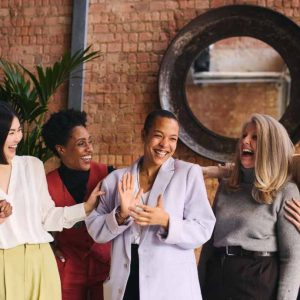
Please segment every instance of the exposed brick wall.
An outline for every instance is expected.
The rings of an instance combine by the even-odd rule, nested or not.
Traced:
[[[113,164],[117,167],[128,165],[142,153],[142,146],[140,138],[140,132],[144,118],[152,109],[160,107],[157,90],[157,78],[160,62],[165,51],[170,42],[177,32],[193,18],[214,7],[232,4],[255,4],[268,7],[283,13],[300,24],[299,0],[251,0],[247,1],[211,0],[163,0],[159,1],[151,0],[90,0],[88,35],[88,43],[93,45],[93,50],[101,50],[102,54],[97,60],[87,65],[85,85],[85,98],[84,107],[89,116],[90,131],[95,137],[95,158],[105,163]],[[35,64],[40,63],[46,65],[52,63],[65,51],[70,48],[70,41],[72,6],[72,0],[0,0],[0,52],[1,56],[10,60],[21,63],[30,68]],[[176,156],[182,159],[206,165],[212,164],[210,160],[201,157],[179,142]],[[62,89],[51,103],[51,111],[66,106],[66,90]],[[213,193],[214,181],[208,181],[209,193]]]
[[[55,62],[66,50],[70,49],[70,40],[72,16],[72,1],[67,0],[0,0],[0,56],[12,62],[19,63],[32,70],[33,66],[39,64],[46,66]],[[66,105],[66,88],[62,88],[50,103],[50,110],[57,110],[61,107]]]

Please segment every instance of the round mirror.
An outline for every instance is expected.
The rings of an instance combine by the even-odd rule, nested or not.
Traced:
[[[185,84],[185,91],[188,104],[192,112],[199,122],[211,131],[224,136],[235,138],[239,138],[241,124],[253,113],[258,112],[270,115],[279,120],[282,116],[288,105],[290,92],[290,79],[289,72],[285,63],[277,51],[267,44],[257,39],[249,37],[234,37],[223,39],[212,44],[200,52],[193,62],[188,72]]]
[[[165,53],[161,64],[159,76],[159,95],[162,108],[170,110],[178,116],[181,125],[180,138],[189,148],[205,157],[218,161],[229,161],[235,151],[237,131],[232,129],[224,130],[240,113],[232,100],[232,95],[237,95],[239,90],[243,90],[237,100],[241,109],[253,106],[257,100],[264,109],[269,105],[267,99],[272,99],[273,106],[277,101],[277,108],[271,113],[256,107],[255,112],[272,114],[277,117],[286,128],[293,142],[297,142],[300,135],[300,120],[298,116],[300,109],[300,31],[299,26],[283,15],[267,8],[249,5],[230,5],[211,10],[193,20],[177,34]],[[273,61],[271,70],[263,69],[253,70],[253,72],[261,72],[266,74],[247,74],[247,81],[252,77],[256,77],[256,81],[262,76],[262,80],[266,81],[268,73],[282,73],[270,77],[271,82],[264,83],[264,93],[260,92],[262,82],[245,82],[237,83],[233,71],[227,64],[230,60],[237,63],[254,44],[259,45],[257,49],[252,51],[251,56],[256,59],[256,66],[264,51],[272,56],[277,57],[279,63]],[[214,65],[217,72],[225,72],[221,74],[210,74],[210,70],[202,70],[199,85],[201,97],[193,100],[188,86],[193,79],[193,73],[197,58],[207,55],[212,58],[211,52],[219,47],[220,52],[215,55],[226,59],[209,60],[209,69]],[[238,56],[235,50],[231,50],[232,54],[224,53],[228,45],[243,44],[245,49],[244,53]],[[214,100],[210,100],[210,90],[218,90],[218,97]],[[224,121],[223,125],[215,129],[214,124],[216,119]],[[247,65],[252,67],[252,62],[246,64],[242,62],[235,65],[244,65],[244,69],[237,72],[244,73]],[[236,120],[238,129],[245,120]],[[210,77],[215,81],[220,79],[223,83],[209,82]],[[224,83],[226,76],[230,76],[230,83]],[[239,74],[239,82],[245,74]],[[199,107],[195,108],[193,102]],[[230,59],[230,54],[235,58]],[[222,65],[222,70],[217,69]],[[224,111],[218,115],[220,110]],[[225,93],[222,89],[227,89]]]

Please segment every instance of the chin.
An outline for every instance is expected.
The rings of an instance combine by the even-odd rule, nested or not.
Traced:
[[[243,162],[245,163],[241,162],[241,164],[244,168],[248,169],[249,168],[254,168],[255,166],[255,164],[251,162],[252,163],[248,162]]]

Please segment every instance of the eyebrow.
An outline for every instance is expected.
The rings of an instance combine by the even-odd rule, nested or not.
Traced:
[[[79,141],[92,140],[92,136],[87,137],[89,138],[79,138],[75,141],[78,142]]]
[[[158,132],[159,133],[164,134],[162,131],[155,129],[154,132]],[[178,137],[178,135],[177,134],[173,134],[170,136],[174,137]]]
[[[22,126],[21,126],[16,129],[12,129],[12,128],[8,130],[10,131],[14,131],[22,129]]]

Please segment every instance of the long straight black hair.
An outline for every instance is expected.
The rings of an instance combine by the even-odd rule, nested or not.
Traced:
[[[7,160],[4,154],[4,145],[6,140],[13,121],[14,117],[18,117],[17,116],[15,112],[11,106],[6,102],[0,100],[0,164],[8,164]]]

